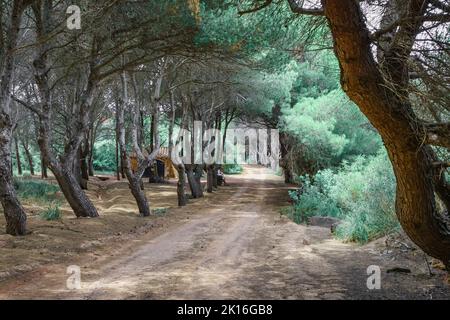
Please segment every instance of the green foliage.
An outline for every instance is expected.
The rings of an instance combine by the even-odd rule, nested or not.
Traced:
[[[61,213],[59,206],[60,205],[56,203],[52,203],[45,211],[41,212],[40,216],[43,220],[50,221],[55,221],[61,219],[62,214]]]
[[[243,168],[241,165],[237,164],[224,164],[223,166],[223,170],[224,174],[232,175],[235,174],[239,174],[243,172]]]
[[[344,160],[351,160],[360,155],[375,155],[381,146],[381,140],[379,136],[370,126],[367,120],[361,113],[355,104],[350,101],[341,90],[334,90],[317,98],[303,98],[292,108],[284,108],[281,129],[297,140],[293,148],[296,157],[292,160],[295,164],[294,169],[300,176],[306,173],[314,175],[319,169],[338,167]]]
[[[28,199],[39,200],[46,202],[54,200],[56,197],[56,193],[60,190],[58,185],[51,184],[45,181],[20,178],[14,178],[14,186],[20,198],[24,199]]]
[[[105,140],[100,142],[95,145],[94,152],[94,158],[93,162],[94,170],[103,171],[108,171],[112,172],[116,170],[116,154],[115,145],[114,141]]]
[[[399,227],[395,214],[395,180],[391,165],[384,151],[377,155],[368,157],[360,156],[352,163],[345,162],[335,173],[329,169],[320,171],[314,178],[302,177],[302,185],[299,192],[291,192],[291,197],[294,202],[292,217],[295,222],[300,223],[305,221],[307,217],[316,216],[329,216],[336,217],[343,220],[336,230],[336,236],[346,241],[353,241],[363,243],[384,235]]]
[[[154,215],[160,216],[164,216],[168,212],[168,208],[154,208],[152,211]]]

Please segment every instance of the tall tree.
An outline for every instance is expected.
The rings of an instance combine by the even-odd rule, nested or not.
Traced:
[[[16,66],[16,47],[18,43],[23,13],[31,1],[19,0],[15,0],[5,7],[2,1],[0,8],[0,115],[0,199],[6,220],[6,233],[13,235],[24,235],[26,232],[26,214],[18,199],[12,182],[11,163],[11,145],[13,126],[13,122],[11,110],[11,99],[13,79]]]

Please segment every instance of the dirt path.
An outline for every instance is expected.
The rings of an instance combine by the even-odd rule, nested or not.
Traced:
[[[280,216],[280,207],[287,204],[287,188],[280,179],[266,169],[249,167],[243,175],[230,179],[231,185],[210,198],[208,207],[200,210],[183,223],[175,225],[159,236],[141,240],[134,250],[128,250],[113,258],[104,257],[103,263],[80,259],[82,271],[82,290],[70,291],[65,288],[67,275],[62,271],[64,266],[52,266],[41,272],[7,284],[0,288],[0,298],[117,299],[376,299],[387,298],[414,298],[423,299],[450,298],[450,293],[440,275],[428,277],[426,264],[417,263],[421,259],[393,258],[393,254],[382,255],[376,245],[361,247],[342,243],[331,238],[330,230],[323,228],[297,225]],[[366,284],[367,277],[366,270],[369,265],[379,265],[382,270],[382,290],[368,291]],[[394,267],[407,267],[413,270],[411,274],[389,274],[385,271]]]

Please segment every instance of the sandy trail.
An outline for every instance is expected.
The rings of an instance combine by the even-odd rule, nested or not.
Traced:
[[[369,265],[378,265],[384,270],[409,263],[384,258],[372,246],[362,247],[342,243],[332,238],[329,229],[297,225],[280,216],[280,207],[286,204],[288,186],[284,185],[281,179],[264,168],[248,167],[243,175],[229,179],[232,185],[210,198],[209,204],[184,223],[171,228],[161,235],[147,239],[134,250],[126,252],[102,265],[85,263],[83,269],[81,290],[71,291],[64,288],[67,275],[51,271],[10,288],[8,292],[0,290],[0,298],[91,299],[318,299],[449,298],[449,291],[438,278],[426,278],[426,266],[408,265],[413,271],[411,275],[383,274],[382,290],[374,291],[368,290],[366,284],[367,277],[366,270]]]

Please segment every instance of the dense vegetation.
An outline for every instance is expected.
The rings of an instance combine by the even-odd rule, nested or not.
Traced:
[[[291,194],[295,205],[287,212],[296,222],[303,223],[310,216],[326,215],[342,219],[335,235],[349,241],[365,242],[388,233],[401,225],[409,236],[429,254],[450,264],[450,221],[448,210],[450,203],[449,169],[448,32],[449,2],[437,0],[317,1],[308,4],[293,0],[246,1],[184,0],[121,2],[111,5],[112,1],[77,1],[82,9],[82,29],[69,31],[66,25],[68,1],[1,1],[0,20],[0,68],[2,83],[0,95],[0,195],[9,234],[26,235],[26,213],[18,200],[29,195],[45,198],[50,190],[33,180],[13,182],[11,167],[16,175],[39,175],[46,179],[48,168],[59,184],[61,192],[77,217],[96,217],[100,214],[84,192],[88,180],[97,173],[117,175],[117,179],[127,179],[141,216],[152,215],[148,200],[142,189],[142,177],[147,167],[153,164],[162,146],[173,150],[175,141],[181,141],[176,126],[193,132],[195,121],[201,121],[203,130],[211,128],[221,131],[240,125],[280,129],[281,166],[286,182],[298,184],[299,189]],[[202,175],[207,179],[206,192],[220,190],[217,180],[219,164],[199,165],[185,162],[177,165],[179,180],[177,189],[179,206],[185,206],[189,199],[203,197]],[[45,218],[51,220],[60,216],[57,204],[51,204]],[[239,173],[242,167],[232,164],[224,167],[226,173]],[[137,168],[132,169],[132,159],[137,159]]]

